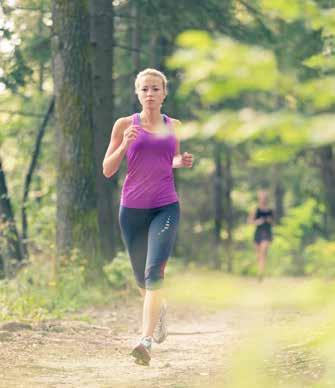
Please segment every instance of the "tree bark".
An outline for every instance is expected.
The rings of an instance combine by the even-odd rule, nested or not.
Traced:
[[[111,126],[114,120],[114,114],[113,105],[114,101],[113,90],[113,53],[114,39],[113,6],[111,0],[95,0],[90,2],[90,36],[92,60],[93,119],[96,166],[96,183],[100,248],[104,261],[112,260],[116,252],[116,248],[120,242],[120,236],[117,221],[117,202],[116,198],[117,192],[117,176],[115,176],[109,181],[102,175],[102,162],[109,140]]]
[[[43,60],[40,60],[39,65],[38,63],[39,68],[38,85],[38,90],[41,92],[43,92],[44,77],[44,65]],[[38,27],[38,31],[40,35],[42,34],[43,20],[43,16],[44,16],[43,12],[41,12],[39,18]]]
[[[279,165],[274,165],[271,171],[271,175],[273,179],[272,184],[274,188],[274,221],[279,224],[281,219],[284,215],[284,205],[285,187],[283,184],[283,180],[282,167]]]
[[[57,214],[56,243],[58,257],[70,254],[73,249],[91,260],[97,254],[98,220],[96,205],[94,141],[92,117],[92,98],[89,32],[89,13],[87,1],[79,0],[53,0],[53,73],[56,99],[57,139],[58,150],[57,157]]]
[[[158,34],[157,30],[155,28],[151,33],[150,37],[149,46],[150,47],[149,52],[149,61],[150,67],[155,68],[156,68],[159,62],[159,59],[157,53]]]
[[[224,153],[225,151],[224,182],[224,217],[226,225],[227,231],[226,245],[227,263],[227,270],[230,274],[233,270],[233,215],[232,193],[233,187],[232,164],[232,152],[229,146],[225,146]]]
[[[132,23],[131,28],[131,37],[132,55],[133,75],[135,80],[136,76],[140,69],[140,45],[141,41],[140,20],[140,5],[135,1],[131,6]],[[132,93],[132,103],[134,113],[138,108],[138,103],[136,93]]]
[[[214,187],[214,234],[215,248],[215,252],[212,259],[214,269],[219,269],[221,266],[221,259],[220,255],[222,239],[221,241],[221,235],[223,215],[223,209],[222,205],[223,195],[222,169],[222,163],[221,156],[222,146],[218,141],[214,145],[214,158],[215,164]]]
[[[2,162],[0,158],[0,256],[1,262],[0,266],[2,274],[7,277],[11,275],[16,263],[22,262],[23,258],[22,248],[20,238],[17,230],[13,212],[8,192],[5,175],[2,166]]]
[[[335,224],[335,160],[333,151],[332,146],[328,145],[320,148],[318,152],[320,158],[321,170],[321,177],[323,182],[324,188],[325,201],[327,206],[329,217],[330,215],[331,221],[329,224],[332,232],[334,232]]]

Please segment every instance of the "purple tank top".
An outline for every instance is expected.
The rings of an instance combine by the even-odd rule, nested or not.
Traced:
[[[125,207],[134,208],[155,208],[170,204],[178,201],[178,197],[175,188],[172,164],[176,149],[176,138],[171,128],[171,120],[168,116],[163,115],[164,120],[168,133],[164,136],[160,136],[155,133],[147,131],[141,126],[139,113],[133,114],[133,125],[139,125],[139,131],[136,139],[129,147],[126,153],[127,163],[127,174],[122,188],[121,199],[121,205]]]

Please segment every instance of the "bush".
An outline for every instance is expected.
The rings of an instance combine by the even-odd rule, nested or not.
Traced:
[[[111,263],[104,265],[103,270],[108,280],[109,285],[114,289],[119,290],[123,289],[128,290],[136,289],[136,283],[134,279],[133,273],[128,255],[124,252],[119,251],[116,256]]]
[[[272,265],[275,269],[276,274],[295,275],[303,275],[306,270],[306,258],[305,249],[317,236],[315,232],[316,226],[321,224],[321,215],[323,210],[317,202],[313,199],[308,199],[307,201],[289,210],[286,216],[281,219],[281,224],[274,228],[274,241],[270,248]]]
[[[110,300],[110,294],[106,292],[104,279],[99,279],[98,283],[91,285],[87,280],[88,265],[87,261],[78,255],[78,252],[73,251],[72,255],[68,258],[60,263],[56,273],[54,260],[46,260],[44,256],[32,257],[29,263],[18,272],[17,276],[13,279],[0,281],[0,320],[16,319],[35,320],[60,317],[67,312],[74,312],[87,305],[93,303],[104,303]]]
[[[309,245],[306,249],[306,257],[307,261],[306,268],[306,273],[316,275],[335,277],[335,242],[322,239],[318,239],[314,244]]]

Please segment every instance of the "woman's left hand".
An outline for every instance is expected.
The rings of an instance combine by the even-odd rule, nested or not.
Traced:
[[[189,153],[185,152],[181,155],[181,167],[190,168],[192,167],[193,163],[193,155]]]
[[[174,159],[173,160],[173,168],[191,168],[193,165],[193,155],[186,152],[185,152],[182,154],[175,155]]]

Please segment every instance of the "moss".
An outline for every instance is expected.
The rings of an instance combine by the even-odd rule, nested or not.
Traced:
[[[79,212],[75,214],[73,229],[73,245],[80,251],[83,256],[88,258],[90,262],[93,258],[91,257],[95,257],[99,254],[97,244],[98,246],[98,224],[97,209],[91,209],[84,212]]]

